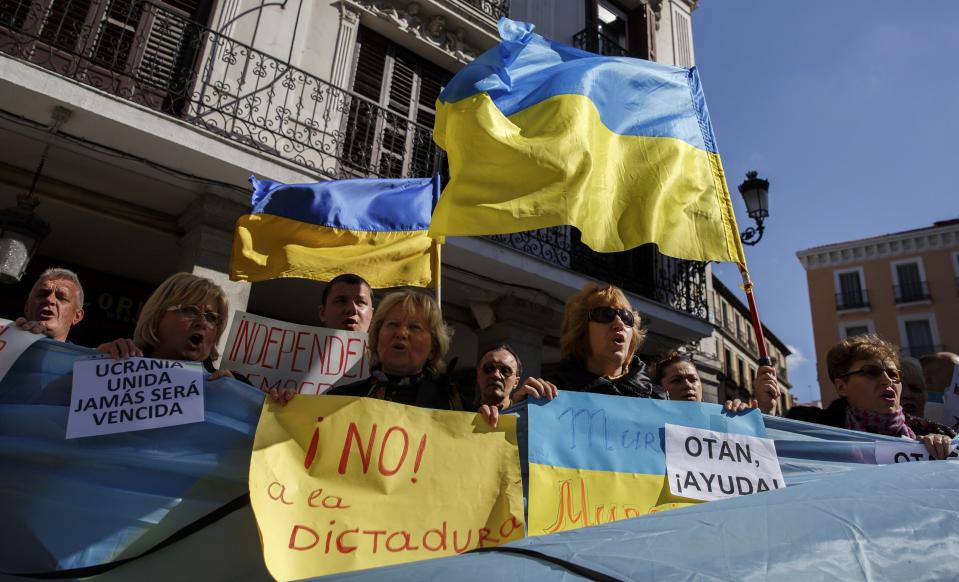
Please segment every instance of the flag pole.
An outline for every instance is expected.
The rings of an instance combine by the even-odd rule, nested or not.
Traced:
[[[743,280],[743,288],[746,294],[747,300],[758,346],[759,356],[759,365],[764,366],[771,366],[772,364],[766,349],[764,335],[753,290],[753,284],[745,264],[738,264],[739,269]]]
[[[442,313],[441,269],[442,258],[441,257],[441,244],[434,239],[431,248],[431,268],[435,290],[435,298]],[[439,184],[440,180],[440,174],[445,157],[445,152],[441,148],[437,147],[434,153],[433,178],[437,188],[436,199],[438,200],[441,189]]]

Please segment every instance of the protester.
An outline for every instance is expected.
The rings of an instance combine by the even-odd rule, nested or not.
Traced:
[[[433,298],[422,293],[405,290],[390,294],[384,299],[374,314],[370,325],[368,342],[371,354],[371,376],[365,380],[332,389],[325,394],[369,397],[428,408],[447,410],[465,410],[462,401],[445,374],[444,358],[449,348],[451,335],[442,318],[439,306]]]
[[[902,389],[901,404],[904,412],[917,417],[925,417],[925,410],[927,402],[927,389],[922,368],[918,360],[904,356],[901,360],[902,374]]]
[[[578,293],[569,299],[566,305],[560,340],[562,358],[559,369],[547,379],[561,389],[604,394],[661,399],[668,399],[666,391],[652,383],[646,373],[646,367],[636,354],[645,332],[640,329],[641,318],[633,310],[622,291],[612,286],[603,287],[590,282]]]
[[[959,368],[959,355],[948,352],[940,352],[933,354],[928,354],[921,357],[920,360],[926,385],[928,391],[945,392],[949,389],[953,388],[952,381],[956,368]]]
[[[119,339],[100,345],[97,350],[110,354],[116,359],[124,359],[133,356],[145,356],[153,358],[202,362],[205,368],[212,373],[210,380],[225,376],[234,377],[228,370],[216,370],[212,362],[219,357],[216,346],[224,330],[229,310],[228,301],[224,292],[218,285],[209,279],[182,272],[173,275],[160,284],[143,305],[132,339]]]
[[[536,398],[544,397],[551,400],[558,393],[555,385],[543,379],[530,377],[517,389],[522,372],[521,361],[512,348],[506,344],[501,344],[488,349],[481,354],[476,370],[476,382],[478,387],[477,398],[478,411],[491,426],[497,426],[499,411],[529,396]]]
[[[340,330],[368,332],[373,312],[372,290],[368,282],[360,276],[353,274],[341,274],[331,280],[323,290],[319,312],[320,321],[324,327]]]
[[[898,348],[874,335],[862,335],[848,338],[831,348],[827,355],[827,372],[840,396],[825,409],[808,406],[792,407],[786,417],[835,427],[893,436],[914,438],[925,444],[932,458],[944,459],[948,455],[954,432],[947,427],[904,412],[900,404],[902,389]],[[777,388],[756,393],[762,397],[760,405],[764,411],[771,407],[770,396],[779,397]]]
[[[702,402],[702,381],[691,356],[675,351],[671,351],[661,357],[653,368],[652,381],[655,385],[663,387],[667,392],[670,400],[697,402]],[[756,400],[752,401],[753,405],[737,400],[727,400],[724,405],[725,409],[730,412],[741,412],[757,406]]]
[[[25,303],[24,316],[14,321],[17,327],[26,331],[45,335],[57,341],[66,342],[72,327],[83,319],[84,291],[76,273],[65,268],[51,268],[44,271],[35,282]]]

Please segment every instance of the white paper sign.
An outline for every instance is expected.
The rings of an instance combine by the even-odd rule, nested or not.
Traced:
[[[12,323],[0,328],[0,381],[4,378],[12,366],[27,348],[35,342],[46,336],[21,330]]]
[[[959,426],[959,366],[954,366],[953,376],[950,384],[944,389],[944,403],[941,423],[956,430]]]
[[[257,389],[294,389],[301,394],[320,394],[335,386],[356,382],[369,377],[369,364],[366,333],[345,331],[294,324],[237,311],[229,333],[221,367],[247,376]]]
[[[761,492],[785,487],[774,443],[771,439],[711,431],[670,424],[665,424],[665,445],[667,476],[672,494],[688,498],[706,501],[715,500]]]
[[[926,461],[930,460],[928,451],[924,444],[919,442],[903,440],[902,442],[876,442],[876,463],[881,465],[905,462],[922,461]],[[957,453],[957,445],[953,444],[951,448],[950,453],[947,459],[952,460],[959,458],[959,453]]]
[[[74,365],[71,401],[66,434],[67,439],[172,426],[204,421],[203,369],[199,363],[134,357],[124,360],[114,360],[105,355],[76,361]]]

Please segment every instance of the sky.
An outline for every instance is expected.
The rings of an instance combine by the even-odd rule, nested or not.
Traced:
[[[761,243],[745,249],[760,313],[766,326],[797,353],[788,362],[793,391],[801,403],[819,398],[815,350],[805,273],[795,253],[811,247],[928,226],[936,221],[959,217],[959,193],[953,172],[959,165],[959,149],[951,142],[959,133],[959,1],[936,0],[912,3],[888,0],[816,0],[801,3],[764,0],[702,0],[692,17],[695,56],[741,230],[752,225],[736,187],[751,169],[769,181],[770,214]],[[715,271],[731,289],[742,284],[736,268],[721,264]]]

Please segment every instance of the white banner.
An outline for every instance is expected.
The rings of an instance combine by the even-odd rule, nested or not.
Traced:
[[[46,336],[21,330],[11,322],[7,325],[0,327],[0,380],[2,380],[13,365],[26,349],[35,342]]]
[[[959,428],[959,366],[954,366],[953,374],[950,385],[947,386],[944,391],[944,403],[941,423],[954,429]]]
[[[369,377],[369,364],[366,333],[336,330],[300,325],[237,311],[227,339],[221,367],[247,376],[255,388],[261,389],[294,389],[301,394],[320,394],[335,386],[356,382]]]
[[[931,460],[928,453],[926,446],[922,443],[909,440],[904,440],[901,442],[886,442],[884,441],[876,442],[876,463],[881,465],[918,461],[926,461]],[[957,445],[953,444],[950,450],[950,453],[947,459],[952,460],[959,458],[959,454],[956,453]]]
[[[688,498],[709,501],[751,494],[785,487],[774,443],[771,439],[711,431],[670,424],[665,424],[665,445],[667,478],[672,494]]]
[[[71,399],[66,435],[67,439],[172,426],[204,421],[203,367],[199,363],[136,357],[123,360],[113,360],[107,355],[78,360],[74,363]]]

